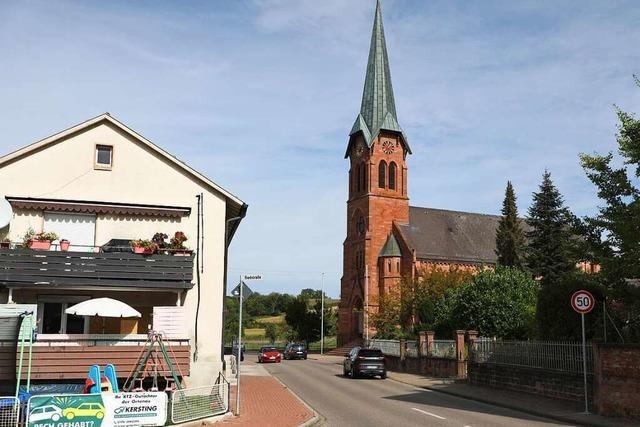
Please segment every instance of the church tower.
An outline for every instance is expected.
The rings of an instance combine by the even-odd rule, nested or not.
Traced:
[[[409,223],[406,157],[411,151],[405,135],[398,122],[395,104],[379,0],[376,7],[364,87],[360,111],[351,130],[345,157],[350,161],[349,180],[349,197],[347,203],[347,234],[343,247],[343,274],[341,282],[341,300],[339,310],[339,344],[346,344],[365,335],[365,305],[370,313],[376,311],[378,295],[388,289],[389,283],[398,281],[400,276],[400,249],[392,234],[393,222]],[[390,271],[384,270],[385,266],[398,269]]]

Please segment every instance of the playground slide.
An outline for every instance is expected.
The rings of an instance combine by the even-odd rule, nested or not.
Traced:
[[[116,372],[115,366],[112,364],[107,364],[104,368],[104,375],[108,380],[111,383],[112,389],[114,393],[118,393],[119,391]]]
[[[94,385],[90,388],[90,393],[100,393],[101,391],[101,373],[99,365],[92,365],[90,369],[89,370],[88,376],[92,381]]]

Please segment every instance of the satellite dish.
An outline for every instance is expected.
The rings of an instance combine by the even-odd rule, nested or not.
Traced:
[[[12,207],[6,199],[2,197],[0,200],[0,229],[7,227],[9,224],[13,214]]]

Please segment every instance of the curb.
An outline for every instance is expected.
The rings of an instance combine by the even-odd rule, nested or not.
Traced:
[[[404,384],[424,389],[459,398],[473,401],[517,411],[544,418],[567,423],[574,425],[576,424],[591,427],[608,427],[609,424],[583,422],[583,421],[560,415],[546,413],[525,407],[498,402],[480,397],[473,397],[458,393],[428,386],[421,386],[397,379],[388,377],[388,379]]]
[[[271,377],[275,379],[308,409],[313,413],[313,417],[298,426],[301,427],[309,427],[313,426],[320,425],[320,422],[324,420],[324,417],[319,414],[315,409],[299,396],[295,393],[282,381],[277,377],[270,372]]]

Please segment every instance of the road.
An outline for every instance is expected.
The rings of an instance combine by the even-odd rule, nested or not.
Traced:
[[[391,380],[370,379],[366,378],[353,380],[342,376],[341,358],[310,355],[310,360],[284,361],[279,364],[264,365],[271,374],[276,377],[324,417],[326,426],[455,426],[462,427],[567,425],[558,422],[537,417],[524,413],[481,403],[411,386]]]

